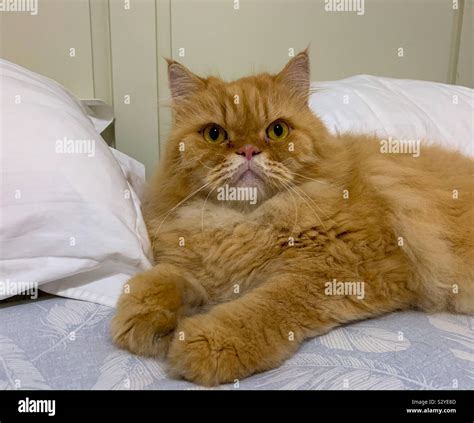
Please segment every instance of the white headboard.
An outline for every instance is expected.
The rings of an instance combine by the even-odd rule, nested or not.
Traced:
[[[354,5],[355,11],[331,11],[331,0],[38,0],[38,15],[25,12],[0,12],[1,44],[0,56],[57,80],[82,98],[99,98],[113,105],[116,118],[115,135],[117,148],[145,163],[149,173],[156,163],[165,143],[170,121],[170,110],[160,105],[160,100],[168,99],[166,64],[162,57],[172,57],[199,73],[217,73],[226,78],[236,78],[255,71],[277,71],[288,59],[291,54],[310,46],[312,65],[312,80],[332,80],[363,73],[453,83],[474,87],[472,63],[472,32],[473,0],[356,0],[345,3]]]

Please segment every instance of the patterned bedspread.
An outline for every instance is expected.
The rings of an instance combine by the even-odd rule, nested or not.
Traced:
[[[474,317],[444,314],[427,315],[419,312],[401,312],[339,328],[326,335],[310,340],[303,345],[299,352],[277,369],[242,380],[238,386],[224,385],[217,389],[329,389],[333,390],[376,389],[474,389]],[[114,309],[91,303],[44,295],[35,301],[11,301],[0,303],[0,389],[203,389],[189,382],[169,379],[164,362],[134,356],[118,349],[112,344],[109,334],[109,324]]]

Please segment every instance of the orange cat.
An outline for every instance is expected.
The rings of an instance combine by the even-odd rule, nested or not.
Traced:
[[[304,339],[325,333],[338,325],[398,310],[417,308],[428,311],[474,312],[473,195],[473,161],[457,153],[422,145],[420,157],[404,154],[382,154],[380,139],[348,134],[332,136],[308,107],[310,83],[309,58],[305,51],[294,57],[278,75],[262,74],[228,83],[214,77],[200,78],[175,61],[169,61],[169,74],[175,120],[166,153],[150,188],[143,209],[153,247],[156,266],[130,280],[121,296],[112,325],[113,340],[120,346],[140,355],[157,356],[166,354],[172,374],[207,386],[231,381],[276,367],[293,354]]]

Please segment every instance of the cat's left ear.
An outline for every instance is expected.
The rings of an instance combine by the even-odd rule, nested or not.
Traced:
[[[283,84],[290,89],[292,96],[299,98],[306,103],[308,101],[310,89],[310,66],[308,53],[308,49],[305,49],[289,61],[281,72],[277,76],[277,81]]]

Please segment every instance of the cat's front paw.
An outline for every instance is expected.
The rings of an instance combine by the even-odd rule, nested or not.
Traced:
[[[171,374],[176,377],[180,377],[196,383],[208,386],[212,386],[224,383],[233,383],[253,373],[251,362],[252,351],[238,333],[224,323],[205,315],[199,315],[182,320],[175,332],[167,357],[169,362]]]
[[[154,357],[162,357],[166,356],[176,323],[176,318],[173,313],[166,310],[156,310],[152,312],[139,312],[134,309],[120,308],[112,320],[111,327],[111,331],[114,343],[119,347],[138,355]]]
[[[114,343],[118,346],[135,354],[156,357],[165,357],[176,326],[178,321],[178,316],[181,305],[181,297],[175,286],[170,283],[164,283],[153,277],[155,275],[145,273],[132,278],[128,283],[128,288],[122,295],[119,300],[116,313],[111,322],[111,331]]]

